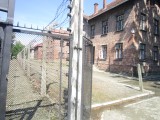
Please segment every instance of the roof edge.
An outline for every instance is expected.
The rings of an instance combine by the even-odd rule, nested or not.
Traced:
[[[104,13],[117,7],[129,1],[130,0],[124,0],[124,1],[118,4],[115,4],[117,5],[110,7],[112,8],[107,9],[107,8],[103,10],[103,8],[99,10],[100,11],[96,14],[95,15],[93,14],[90,16],[89,16],[88,20],[90,20]],[[109,4],[108,4],[109,6],[112,2]]]

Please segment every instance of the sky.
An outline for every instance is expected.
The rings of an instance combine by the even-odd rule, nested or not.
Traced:
[[[14,22],[15,26],[18,22],[20,26],[24,26],[25,23],[25,26],[30,27],[32,23],[32,27],[38,28],[36,27],[39,26],[39,28],[42,28],[48,25],[55,17],[56,11],[58,7],[62,2],[62,1],[66,1],[64,0],[16,0],[15,9],[15,17]],[[98,3],[99,5],[99,9],[103,8],[102,7],[103,0],[84,0],[84,12],[86,15],[90,15],[93,13],[94,9],[94,3]],[[62,14],[55,20],[55,23],[58,24],[62,23],[67,16],[67,13],[69,13],[69,9],[68,11],[67,6],[69,3],[70,2],[66,2],[63,6],[61,10]],[[108,4],[114,0],[106,0]],[[62,25],[68,27],[66,26],[68,25],[64,24]],[[67,20],[66,22],[63,23],[67,23]]]
[[[56,18],[53,23],[56,24],[65,23],[59,26],[53,27],[53,29],[57,28],[58,30],[61,26],[64,30],[65,29],[69,27],[69,18],[67,19],[66,20],[68,12],[69,14],[69,10],[67,7],[69,4],[69,0],[14,0],[16,1],[15,5],[14,24],[15,25],[19,24],[19,26],[25,26],[29,28],[37,28],[42,29],[46,27],[54,18]],[[102,7],[103,0],[84,0],[84,14],[89,15],[93,14],[94,10],[94,3],[98,3],[99,5],[99,9],[103,8]],[[30,41],[34,39],[34,37],[20,36],[22,37],[17,37],[16,41],[20,41],[23,43],[21,44],[27,45]],[[56,15],[58,7],[62,2],[64,3],[60,8],[59,10],[60,16],[57,17]],[[108,4],[114,0],[106,0]],[[0,17],[2,16],[0,13]],[[37,41],[36,43],[38,44]],[[66,2],[63,2],[64,1]],[[65,19],[65,22],[64,21]]]

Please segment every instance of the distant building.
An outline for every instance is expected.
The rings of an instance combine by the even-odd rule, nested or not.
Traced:
[[[54,39],[50,37],[45,37],[42,39],[46,39],[42,42],[44,43],[37,44],[34,48],[34,58],[37,59],[42,59],[43,55],[43,47],[45,43],[46,50],[45,48],[46,52],[46,57],[47,61],[52,61],[58,59],[60,59],[61,48],[60,45],[60,40]],[[64,40],[62,47],[62,59],[66,59],[68,57],[69,53],[69,48],[67,44],[69,42],[65,41]],[[52,33],[62,35],[62,34],[68,36],[69,36],[68,32],[64,30],[59,29],[61,30],[52,30],[51,34]]]
[[[30,49],[30,59],[34,59],[34,48],[32,46]]]
[[[152,73],[159,73],[160,71],[160,29],[160,0],[115,0],[109,4],[106,3],[106,0],[103,0],[103,8],[99,10],[97,2],[94,5],[94,13],[89,16],[84,16],[84,29],[86,32],[86,36],[89,36],[93,43],[94,47],[94,64],[100,69],[107,71],[118,73],[124,73],[129,75],[133,75],[138,72],[136,72],[136,67],[139,62],[142,66],[143,64],[145,74]]]
[[[42,59],[42,50],[43,44],[41,43],[39,44],[37,44],[34,48],[34,59],[38,60],[41,59]]]

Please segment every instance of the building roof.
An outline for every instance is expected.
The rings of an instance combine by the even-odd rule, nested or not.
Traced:
[[[89,16],[88,16],[84,14],[83,13],[83,18],[87,20],[89,19]]]
[[[103,8],[98,11],[98,13],[94,14],[93,14],[90,16],[88,16],[88,20],[90,20],[108,11],[114,8],[127,2],[128,1],[130,0],[114,0],[114,1],[107,5],[106,6],[104,10]]]
[[[38,47],[42,47],[43,45],[43,43],[40,43],[36,45],[35,44],[34,48]]]
[[[51,32],[51,33],[56,34],[70,35],[69,34],[69,32],[63,29],[53,29]]]

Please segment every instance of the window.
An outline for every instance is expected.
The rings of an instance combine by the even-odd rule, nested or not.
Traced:
[[[141,12],[140,23],[140,28],[141,30],[146,31],[146,15],[142,13]]]
[[[100,60],[101,59],[104,59],[104,61],[107,57],[107,45],[102,45],[101,48],[99,55]]]
[[[116,30],[119,31],[123,30],[124,19],[124,15],[119,15],[118,17],[117,15],[116,22]]]
[[[102,35],[106,34],[107,32],[108,34],[108,21],[106,20],[107,21],[102,21]]]
[[[155,5],[156,1],[154,0],[147,0],[147,4],[149,7],[153,7]]]
[[[123,48],[123,44],[122,43],[118,43],[115,45],[116,55],[116,59],[122,59]]]
[[[91,37],[94,37],[95,33],[95,25],[91,25]]]
[[[140,51],[139,59],[142,60],[146,59],[145,58],[146,46],[146,45],[141,43],[139,47]]]
[[[157,35],[159,34],[159,21],[155,19],[154,20],[154,34]]]
[[[158,46],[154,46],[153,49],[153,59],[154,61],[158,61]]]

